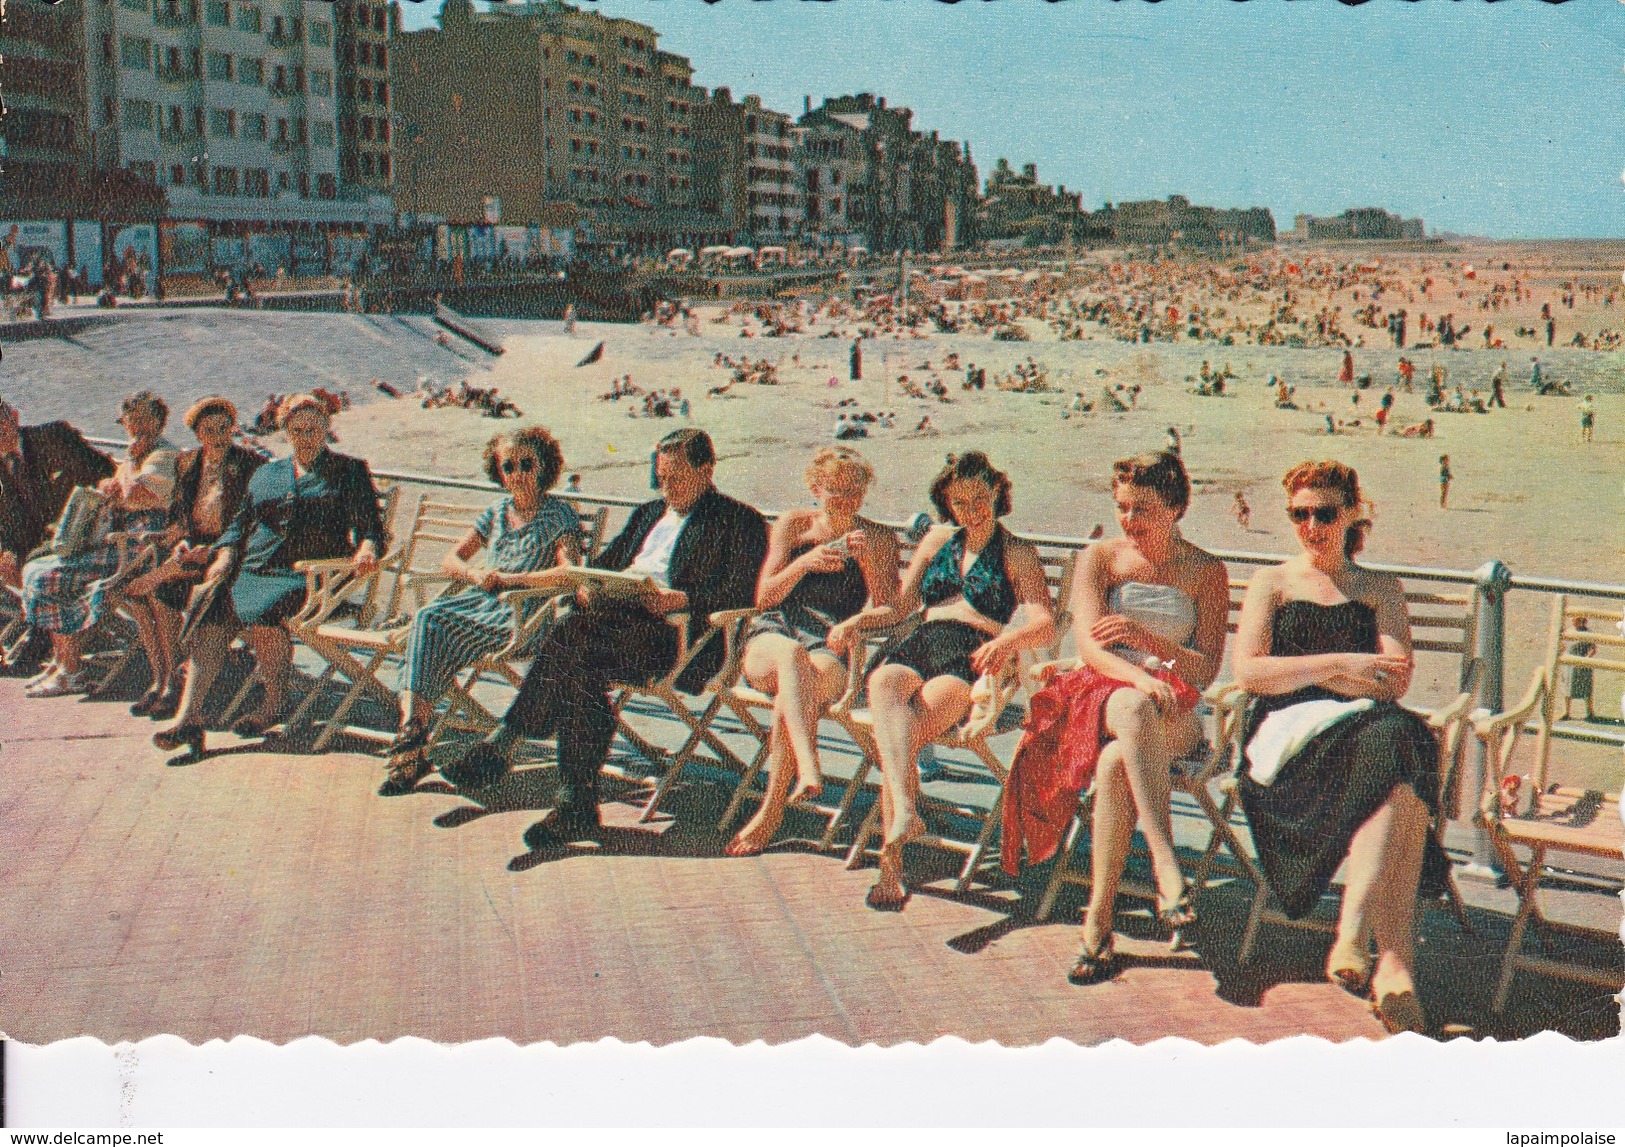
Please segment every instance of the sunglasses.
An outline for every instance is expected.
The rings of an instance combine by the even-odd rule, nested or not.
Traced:
[[[1341,511],[1340,507],[1328,505],[1323,505],[1312,507],[1297,507],[1289,508],[1288,515],[1292,522],[1299,525],[1307,524],[1311,519],[1319,525],[1330,525],[1336,520]]]
[[[508,459],[500,463],[500,471],[504,474],[529,473],[536,469],[536,460],[532,457],[523,457],[516,459]]]

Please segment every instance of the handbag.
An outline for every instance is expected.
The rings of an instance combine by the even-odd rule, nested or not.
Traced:
[[[106,532],[104,509],[109,501],[108,497],[92,487],[76,486],[71,493],[57,522],[50,546],[50,552],[61,558],[70,558],[82,553],[96,544]]]

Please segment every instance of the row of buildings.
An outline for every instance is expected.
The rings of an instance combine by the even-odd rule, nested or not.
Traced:
[[[403,32],[399,5],[360,0],[16,0],[0,9],[0,55],[4,60],[3,172],[0,176],[0,273],[22,267],[35,252],[99,275],[104,261],[182,276],[224,265],[344,270],[380,236],[442,223],[488,257],[522,242],[525,255],[569,255],[582,245],[639,253],[727,244],[863,247],[873,251],[953,249],[991,240],[1013,243],[1112,242],[1217,246],[1276,237],[1269,211],[1197,208],[1180,198],[1083,210],[1079,193],[1041,184],[1031,163],[1017,173],[1001,158],[982,188],[969,147],[914,125],[912,112],[871,93],[805,101],[798,114],[764,106],[759,97],[697,85],[689,59],[661,49],[655,28],[552,0],[506,3],[478,13],[469,0],[445,0],[437,27]],[[1298,220],[1319,238],[1363,237],[1420,223],[1354,210],[1335,220]]]
[[[1296,215],[1292,231],[1283,234],[1282,238],[1293,241],[1394,240],[1420,241],[1426,236],[1422,218],[1404,218],[1380,207],[1351,208],[1335,216]]]

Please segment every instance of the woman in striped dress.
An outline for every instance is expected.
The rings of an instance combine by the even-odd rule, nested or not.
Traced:
[[[485,510],[442,565],[447,574],[467,587],[432,601],[414,615],[401,676],[401,728],[391,748],[387,776],[378,793],[385,796],[407,793],[428,770],[426,748],[433,709],[459,672],[481,656],[499,650],[510,638],[516,621],[513,607],[500,598],[502,591],[565,584],[559,569],[580,562],[580,521],[573,506],[549,494],[564,466],[558,442],[543,428],[533,427],[493,437],[484,449],[486,472],[507,494]],[[470,564],[483,549],[486,556],[481,565]]]

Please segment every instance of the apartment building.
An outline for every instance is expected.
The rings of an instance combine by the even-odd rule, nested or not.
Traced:
[[[394,181],[391,110],[390,45],[399,24],[399,6],[353,0],[339,0],[331,6],[335,29],[335,57],[340,184],[364,193],[389,195]]]
[[[714,238],[715,223],[696,209],[694,111],[706,93],[692,84],[692,67],[685,58],[660,50],[655,29],[635,21],[611,18],[555,1],[506,5],[478,14],[466,0],[446,0],[439,28],[401,33],[394,42],[396,193],[413,210],[459,223],[485,223],[495,202],[506,223],[575,227],[581,241],[641,250]]]

